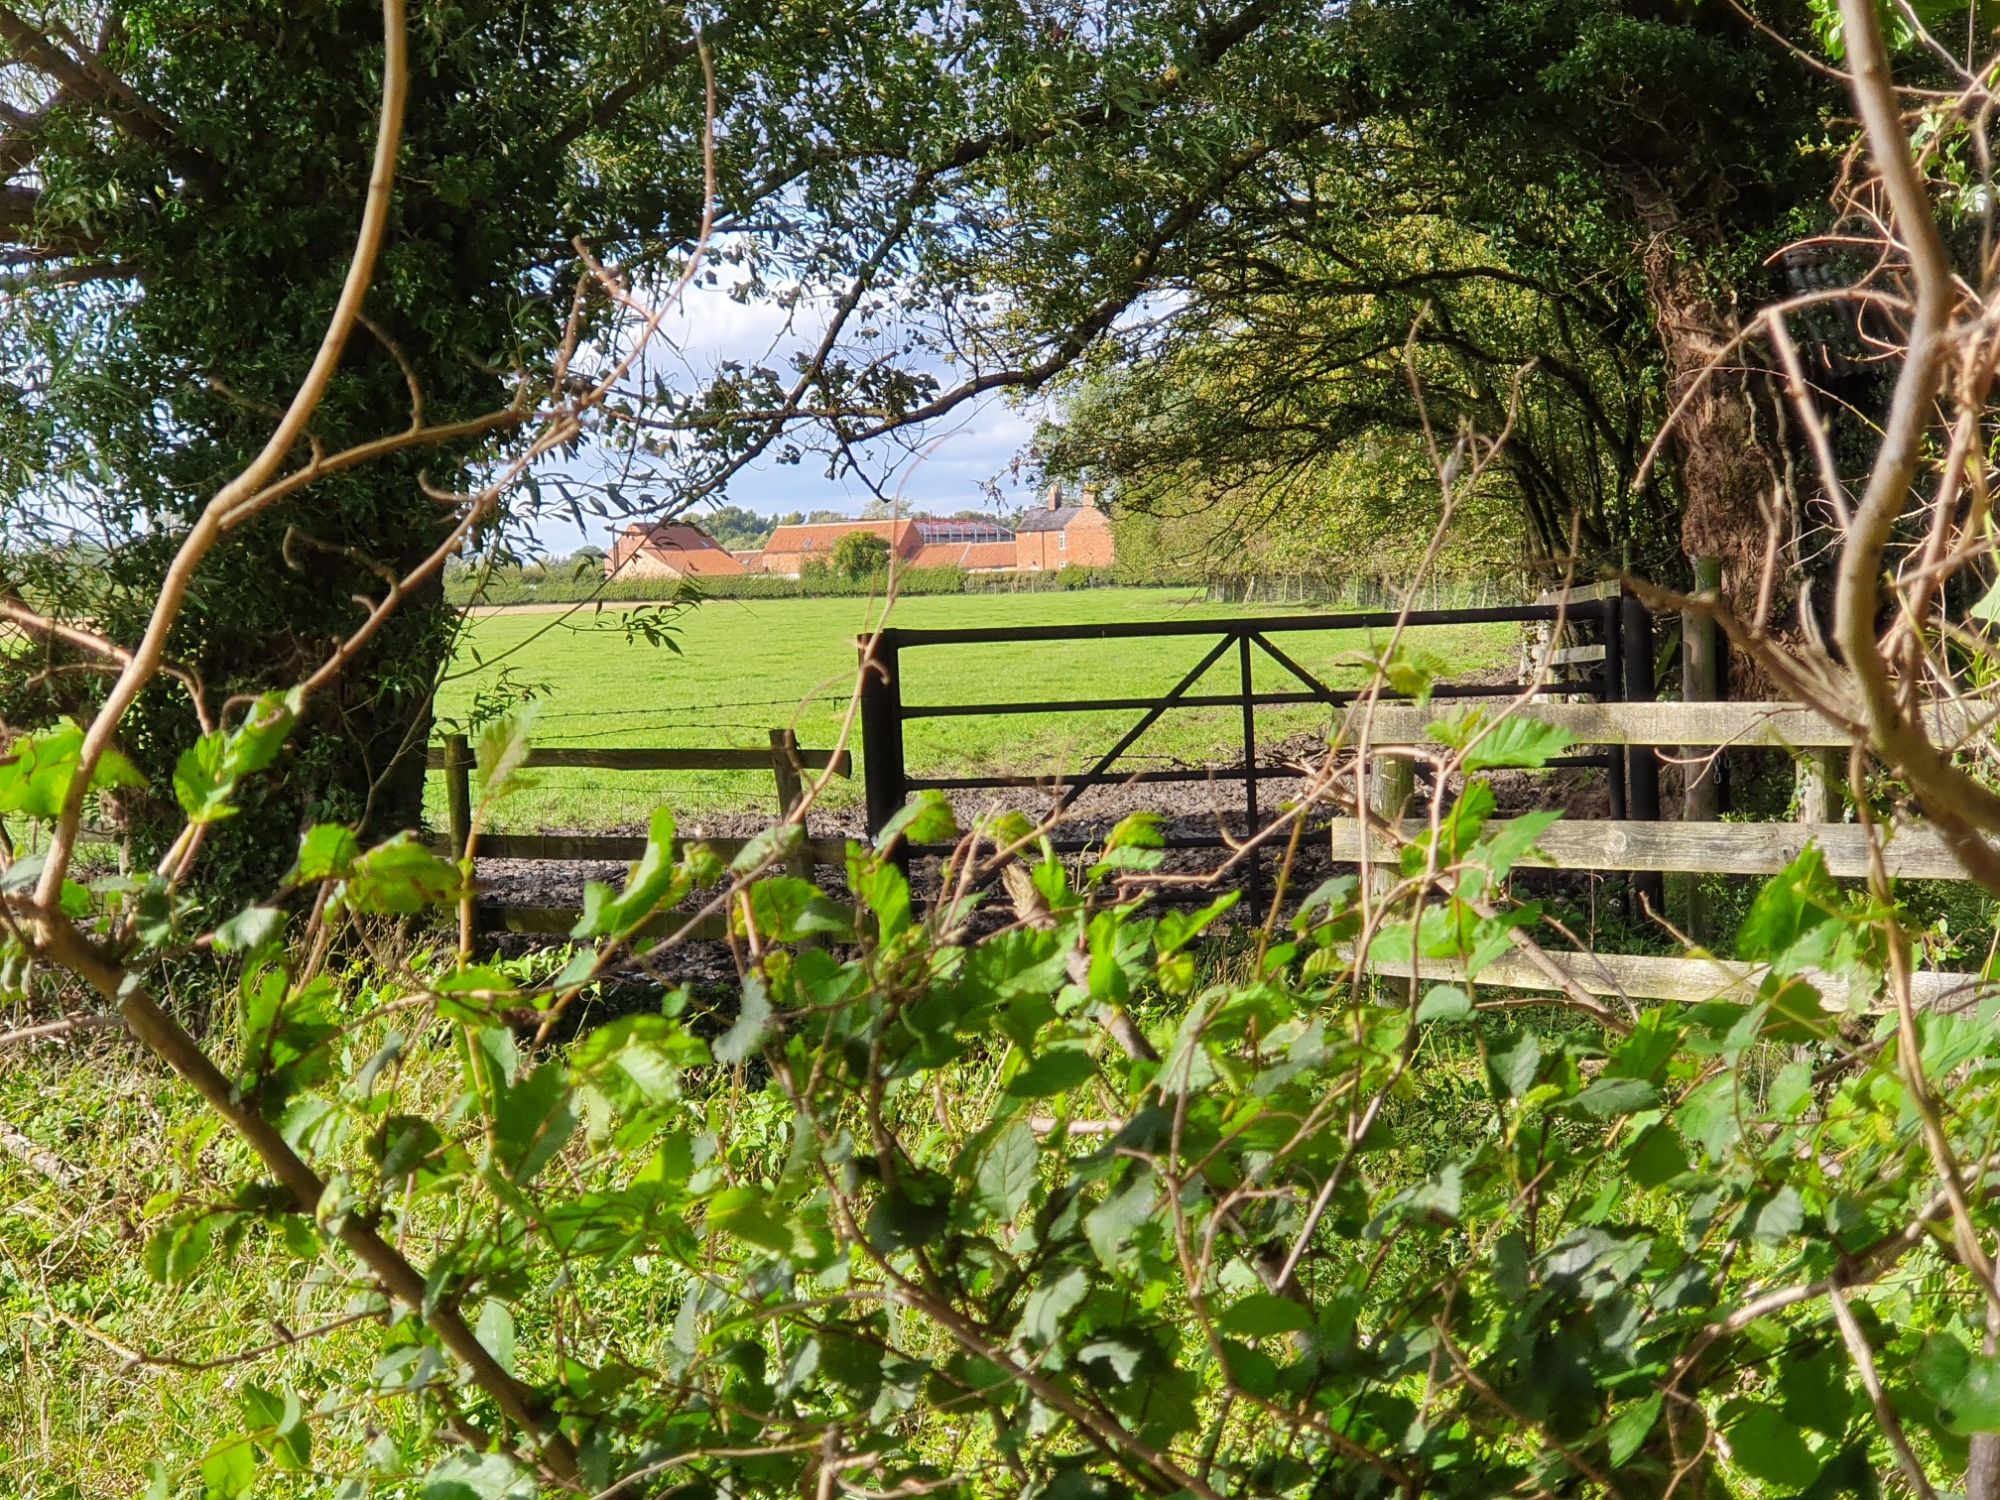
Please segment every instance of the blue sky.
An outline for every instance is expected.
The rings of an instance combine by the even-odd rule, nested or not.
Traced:
[[[911,509],[950,510],[991,507],[986,485],[998,481],[1005,509],[1024,506],[1036,498],[1006,471],[1031,439],[1043,407],[1035,400],[1023,405],[997,393],[969,402],[929,434],[921,457],[884,443],[861,455],[873,465],[873,478],[886,494],[900,492]],[[724,360],[786,368],[790,352],[817,339],[820,330],[809,303],[794,315],[769,302],[741,303],[718,286],[690,288],[647,353],[643,375],[666,375],[684,389],[698,388]],[[809,453],[801,463],[788,465],[768,458],[738,474],[721,501],[766,514],[834,508],[856,514],[873,495],[858,476],[826,477],[824,456]],[[535,525],[536,537],[551,553],[567,552],[587,542],[603,546],[613,523],[592,518],[581,531],[569,519],[549,517]],[[610,477],[610,455],[599,454],[563,465],[581,477]],[[644,493],[644,484],[626,484],[627,493]],[[940,381],[949,381],[952,372],[938,367]]]

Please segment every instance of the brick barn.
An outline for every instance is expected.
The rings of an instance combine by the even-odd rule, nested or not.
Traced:
[[[680,579],[742,575],[745,564],[695,526],[682,523],[630,523],[618,532],[605,559],[606,577]]]
[[[1064,504],[1060,484],[1051,487],[1045,507],[1027,513],[1017,527],[1015,571],[1056,571],[1066,566],[1104,568],[1115,562],[1114,540],[1109,518],[1091,502],[1087,490],[1085,504]]]
[[[1006,571],[1015,565],[1016,540],[1013,532],[996,523],[980,520],[894,519],[778,526],[752,568],[795,578],[809,560],[828,561],[843,537],[858,533],[879,535],[887,541],[900,567],[958,567],[973,571]]]

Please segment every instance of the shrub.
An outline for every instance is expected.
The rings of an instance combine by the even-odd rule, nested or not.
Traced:
[[[856,583],[886,575],[892,552],[888,539],[876,533],[856,531],[843,535],[834,548],[829,563],[830,572]]]
[[[192,1372],[247,1365],[228,1398],[184,1407],[204,1430],[155,1487],[198,1472],[206,1493],[244,1494],[262,1471],[298,1469],[442,1495],[609,1489],[644,1475],[745,1497],[802,1493],[832,1461],[874,1494],[911,1490],[1467,1495],[1514,1493],[1661,1492],[1699,1471],[1695,1494],[1865,1488],[1877,1418],[1840,1345],[1868,1339],[1887,1367],[1918,1372],[1899,1397],[1899,1436],[1948,1461],[1989,1410],[1983,1303],[1949,1233],[1991,1237],[2000,1048],[1974,1019],[1905,1016],[1920,1062],[1849,1037],[1815,985],[1881,983],[1895,909],[1837,889],[1812,849],[1763,890],[1744,925],[1744,953],[1780,974],[1757,1001],[1637,1011],[1559,995],[1533,1014],[1472,984],[1533,918],[1495,905],[1526,845],[1476,773],[1379,903],[1350,875],[1319,886],[1283,926],[1236,925],[1233,894],[1188,911],[1148,905],[1165,853],[1153,820],[1133,816],[1073,866],[1011,816],[961,842],[924,912],[890,851],[849,847],[850,906],[782,870],[802,831],[776,828],[728,866],[661,813],[624,886],[592,885],[571,953],[493,964],[432,944],[384,946],[393,923],[468,898],[467,871],[404,837],[364,849],[338,825],[307,830],[286,892],[198,936],[151,919],[91,971],[130,1027],[191,1080],[239,1149],[210,1151],[194,1121],[140,1232],[152,1299],[129,1277],[92,1322],[148,1349],[200,1335],[188,1305],[218,1283],[283,1288],[281,1339]],[[607,1018],[560,1051],[539,1043],[631,960],[661,961],[646,925],[681,926],[694,909],[727,913],[749,963],[738,1002],[713,1012],[676,990],[656,1009]],[[232,956],[240,1026],[207,1056],[150,998],[150,965],[197,942]],[[275,700],[191,751],[182,782],[191,816],[219,820],[292,727]],[[0,792],[32,818],[73,760],[77,732],[16,743]],[[975,869],[997,844],[1020,848],[1009,922],[971,937]],[[527,743],[504,722],[481,735],[478,819],[509,791]],[[1355,941],[1387,961],[1418,952],[1473,978],[1436,984],[1356,978]],[[882,840],[951,846],[960,830],[934,793],[886,829]],[[120,919],[130,880],[64,898],[80,938]],[[372,961],[329,973],[319,960],[344,928],[369,935]],[[1488,764],[1530,764],[1561,746],[1518,735],[1484,745]],[[1939,1187],[1932,1155],[1966,1164],[1960,1210]],[[1956,1069],[1948,1115],[1911,1068]],[[40,1319],[49,1293],[23,1280],[14,1295]]]

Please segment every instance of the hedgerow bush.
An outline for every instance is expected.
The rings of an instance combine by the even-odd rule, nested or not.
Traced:
[[[676,599],[766,599],[820,597],[878,597],[886,593],[887,576],[851,579],[821,568],[799,578],[760,573],[706,577],[686,582],[663,578],[582,576],[496,568],[490,577],[476,584],[471,573],[455,576],[447,584],[447,596],[459,607],[495,607],[512,605],[605,602],[651,602]],[[958,568],[901,570],[895,577],[896,592],[908,596],[966,593],[968,575]]]
[[[890,583],[886,575],[850,579],[827,568],[809,568],[797,579],[759,572],[682,581],[658,578],[612,577],[519,567],[495,568],[482,579],[472,569],[453,573],[447,577],[446,596],[458,607],[494,607],[530,604],[652,602],[677,599],[761,599],[819,597],[881,597]],[[902,596],[1063,591],[1109,586],[1114,582],[1110,570],[1070,568],[1044,573],[973,573],[957,568],[911,568],[897,571],[894,590]]]
[[[1896,1442],[1933,1468],[1964,1464],[1969,1436],[2000,1426],[1971,1246],[1992,1235],[2000,1090],[1988,1009],[1912,1011],[1893,908],[1839,891],[1812,849],[1764,888],[1743,925],[1741,956],[1770,965],[1756,991],[1700,1006],[1642,1009],[1573,992],[1530,1008],[1478,980],[1497,955],[1534,947],[1535,909],[1506,902],[1507,876],[1555,814],[1497,822],[1483,772],[1559,755],[1562,736],[1470,717],[1439,726],[1468,790],[1371,885],[1343,875],[1304,895],[1281,924],[1221,896],[1182,910],[1157,906],[1160,832],[1133,816],[1077,863],[1019,816],[962,833],[934,795],[846,857],[851,905],[782,870],[803,830],[783,823],[726,865],[662,814],[624,884],[592,884],[567,953],[511,965],[394,932],[470,900],[470,868],[403,836],[364,850],[338,825],[307,830],[285,889],[218,922],[146,878],[74,886],[56,943],[213,1113],[171,1158],[140,1152],[152,1185],[120,1249],[144,1270],[89,1308],[95,1331],[134,1356],[233,1372],[221,1398],[149,1440],[154,1492],[222,1499],[340,1477],[354,1494],[1062,1493],[1315,1496],[1865,1492]],[[740,985],[724,1006],[673,986],[653,1005],[573,1026],[631,961],[653,970],[700,915],[725,915]],[[290,730],[276,701],[184,757],[181,796],[199,817],[220,818]],[[218,955],[235,1015],[201,1047],[150,998],[151,974],[193,950]],[[76,743],[20,741],[0,775],[0,808],[31,817],[60,797]],[[71,1299],[23,1272],[69,1237],[39,1218],[11,1230],[5,1299],[44,1328]],[[477,826],[517,783],[527,741],[507,722],[480,738]],[[959,845],[920,906],[895,853],[901,841]],[[1373,982],[1360,955],[1453,968],[1453,980]],[[11,939],[6,977],[17,1003],[56,995]],[[146,1316],[165,1306],[229,1305],[234,1328]],[[1892,1370],[1894,1429],[1869,1387]],[[19,1335],[0,1354],[33,1379]]]

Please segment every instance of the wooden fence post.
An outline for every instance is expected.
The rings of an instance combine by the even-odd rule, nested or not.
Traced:
[[[1703,609],[1682,610],[1682,702],[1715,702],[1721,699],[1720,638],[1714,617]],[[1683,772],[1683,821],[1689,823],[1715,822],[1719,815],[1718,771],[1724,751],[1710,747],[1682,746]],[[1713,914],[1698,875],[1685,874],[1672,877],[1676,900],[1671,904],[1692,940],[1705,944],[1713,938]],[[1721,559],[1714,557],[1691,558],[1694,595],[1719,595],[1721,576]]]
[[[872,838],[900,810],[906,797],[898,631],[885,627],[875,635],[872,661],[868,655],[868,637],[863,640],[863,677],[860,708],[867,829]]]
[[[1253,663],[1250,636],[1246,633],[1238,636],[1241,707],[1241,727],[1244,763],[1245,821],[1245,838],[1255,838],[1260,831],[1261,815],[1258,796]],[[1249,850],[1248,899],[1252,912],[1261,912],[1264,893],[1262,847],[1258,846]]]
[[[799,754],[795,730],[773,728],[769,733],[780,818],[788,817],[804,798],[803,767]],[[787,861],[787,873],[802,879],[812,879],[812,865],[804,847],[805,829],[802,825],[800,847]]]
[[[1408,758],[1376,752],[1370,756],[1368,770],[1368,802],[1374,816],[1392,826],[1404,815],[1407,805],[1414,793],[1414,762]],[[1381,867],[1378,860],[1370,881],[1373,896],[1382,897],[1397,883],[1399,876],[1395,871]]]
[[[1654,639],[1651,612],[1637,595],[1623,594],[1621,601],[1620,651],[1623,701],[1638,703],[1656,700],[1654,675]],[[1657,822],[1660,817],[1659,762],[1654,748],[1642,745],[1626,749],[1628,815],[1636,821]],[[1635,899],[1659,913],[1664,903],[1663,880],[1657,872],[1635,874],[1632,884]]]
[[[471,820],[470,774],[473,764],[468,737],[463,734],[449,734],[445,740],[445,766],[449,831],[453,858],[463,858],[470,840]]]
[[[445,742],[445,769],[450,848],[454,860],[465,861],[471,848],[472,824],[470,777],[474,761],[466,734],[456,733],[447,736]],[[474,945],[478,927],[477,898],[467,871],[467,885],[459,901],[459,950],[462,958],[470,958]]]
[[[1796,787],[1797,821],[1802,824],[1824,824],[1842,821],[1845,803],[1838,790],[1844,771],[1842,754],[1838,751],[1821,749],[1804,752],[1798,763]]]

